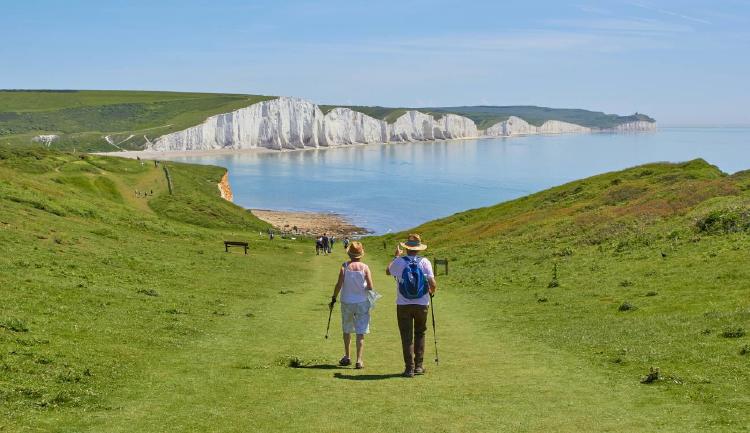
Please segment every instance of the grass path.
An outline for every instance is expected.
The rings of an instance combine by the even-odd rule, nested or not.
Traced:
[[[489,325],[488,312],[451,288],[444,288],[436,300],[441,364],[434,366],[432,336],[428,334],[428,375],[410,380],[398,377],[402,367],[393,304],[395,295],[392,281],[381,272],[385,262],[370,259],[377,287],[384,295],[373,315],[372,332],[366,342],[366,370],[340,369],[333,366],[341,354],[339,309],[335,310],[331,340],[323,340],[327,301],[338,265],[344,258],[340,251],[332,257],[299,255],[301,264],[292,272],[299,282],[294,287],[268,279],[259,304],[254,297],[227,307],[228,316],[218,318],[214,330],[178,350],[167,350],[147,362],[149,367],[140,381],[115,393],[115,409],[78,425],[93,431],[131,432],[162,431],[362,431],[424,432],[496,431],[672,431],[669,425],[659,425],[659,415],[651,406],[661,399],[658,390],[644,391],[642,400],[631,399],[633,383],[622,383],[578,360],[573,354],[559,352]],[[290,358],[299,357],[305,368],[290,368],[287,364]],[[246,311],[254,311],[252,320],[244,320]],[[669,405],[661,400],[660,411]]]

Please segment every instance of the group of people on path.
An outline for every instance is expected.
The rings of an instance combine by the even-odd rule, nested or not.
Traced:
[[[326,232],[324,234],[316,239],[316,255],[320,255],[321,253],[325,255],[332,253],[333,247],[337,239],[333,236],[329,237]],[[348,237],[346,237],[343,242],[344,246],[344,250],[348,248],[350,241]]]
[[[401,341],[404,364],[403,377],[412,377],[426,373],[424,365],[425,337],[430,300],[435,294],[437,286],[430,261],[418,254],[427,248],[418,234],[410,234],[405,242],[401,242],[395,251],[393,259],[385,270],[386,274],[395,278],[397,291],[396,312]],[[356,334],[356,353],[355,368],[363,369],[364,336],[369,333],[370,310],[374,307],[374,302],[377,296],[373,286],[372,274],[368,266],[362,262],[364,248],[360,242],[352,241],[346,251],[350,259],[341,266],[329,307],[332,312],[340,294],[344,355],[339,362],[339,366],[349,366],[352,362],[350,351],[351,334]]]

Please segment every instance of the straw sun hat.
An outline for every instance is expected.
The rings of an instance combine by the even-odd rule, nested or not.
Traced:
[[[364,250],[363,246],[360,242],[356,241],[352,241],[354,242],[351,242],[347,250],[347,254],[348,254],[350,258],[356,259],[357,258],[361,258],[364,254]]]
[[[420,235],[416,234],[410,234],[406,242],[401,242],[400,245],[403,248],[408,249],[406,250],[421,251],[427,249],[427,245],[422,244]]]

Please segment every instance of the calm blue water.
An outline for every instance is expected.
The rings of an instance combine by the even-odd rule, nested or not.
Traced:
[[[374,145],[293,152],[181,157],[172,160],[228,167],[236,204],[250,208],[336,212],[345,216],[356,224],[380,233],[405,229],[433,219],[465,210],[494,204],[595,174],[655,161],[680,161],[702,158],[730,173],[750,168],[750,128],[663,128],[657,133],[541,136],[403,144]]]

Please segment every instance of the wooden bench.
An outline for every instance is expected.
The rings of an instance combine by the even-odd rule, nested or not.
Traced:
[[[229,252],[229,247],[231,246],[235,246],[244,247],[244,254],[247,255],[249,243],[248,242],[234,241],[224,241],[225,248],[225,252]]]
[[[440,265],[444,265],[445,269],[445,275],[448,275],[448,259],[439,259],[435,258],[434,260],[435,268],[436,266],[435,273],[437,276],[437,266]]]

